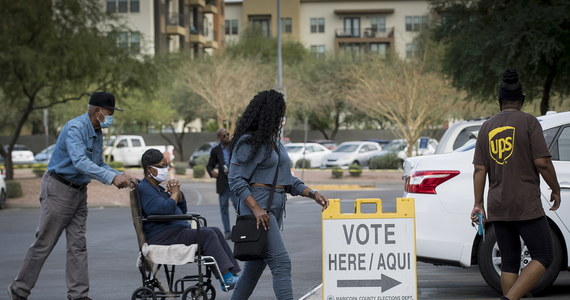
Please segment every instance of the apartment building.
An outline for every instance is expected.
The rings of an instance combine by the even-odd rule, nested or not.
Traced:
[[[327,52],[376,53],[380,55],[386,55],[387,51],[394,51],[403,58],[416,56],[416,48],[413,41],[422,27],[427,25],[430,13],[427,1],[414,0],[281,0],[282,35],[284,39],[291,39],[300,42],[317,56]],[[249,26],[257,26],[267,36],[275,36],[277,31],[276,0],[226,0],[226,15],[225,26],[226,41],[237,41],[240,31]]]
[[[130,31],[119,32],[118,41],[119,45],[130,49],[134,52],[149,55],[166,52],[188,51],[195,55],[215,52],[220,48],[224,37],[224,9],[223,0],[100,0],[105,11],[117,15],[120,23],[125,23]]]

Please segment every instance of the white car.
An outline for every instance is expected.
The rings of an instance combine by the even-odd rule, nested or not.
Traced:
[[[470,214],[473,207],[473,168],[474,141],[451,153],[409,158],[404,161],[405,192],[404,197],[415,198],[416,216],[416,240],[418,260],[437,264],[452,265],[467,268],[478,264],[482,276],[491,287],[500,292],[500,271],[501,259],[492,224],[486,224],[485,238],[478,236],[470,221]],[[550,224],[554,245],[554,259],[543,278],[535,288],[534,292],[542,291],[552,285],[560,270],[570,270],[570,204],[564,201],[570,199],[570,111],[538,117],[551,153],[554,166],[562,189],[561,193],[562,203],[558,211],[550,211],[550,189],[541,178],[542,203]],[[521,255],[521,267],[527,265],[531,259],[527,250],[524,246]]]
[[[11,156],[12,158],[12,163],[16,165],[19,164],[32,164],[35,162],[33,153],[27,146],[20,144],[15,144],[13,148]],[[9,150],[7,145],[4,145],[5,151]]]
[[[463,145],[471,139],[476,138],[473,132],[478,132],[481,126],[487,119],[481,119],[479,120],[472,120],[459,122],[454,124],[446,130],[440,140],[435,153],[436,154],[450,153]]]
[[[324,146],[320,144],[316,143],[289,143],[284,145],[285,149],[286,149],[292,164],[294,168],[297,161],[302,158],[309,159],[311,168],[315,168],[320,167],[322,163],[324,158],[328,154],[332,152]]]
[[[341,144],[329,154],[325,158],[321,166],[322,167],[334,167],[332,166],[346,167],[351,164],[358,164],[362,166],[368,165],[370,157],[377,155],[381,152],[382,148],[377,142],[354,141],[352,142],[345,142]]]
[[[378,155],[379,156],[390,154],[396,154],[398,158],[403,160],[407,158],[408,145],[405,139],[396,139],[391,141],[386,145],[384,146],[382,150]],[[426,137],[422,137],[417,140],[417,149],[412,150],[412,156],[425,155],[429,155],[434,154],[438,145],[438,141],[432,138]]]

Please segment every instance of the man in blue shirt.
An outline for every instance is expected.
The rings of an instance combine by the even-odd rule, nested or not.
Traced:
[[[228,181],[229,155],[230,155],[229,151],[230,135],[227,129],[223,128],[217,129],[217,136],[220,142],[217,146],[213,147],[210,153],[210,157],[207,166],[207,170],[211,177],[216,179],[216,191],[219,196],[219,203],[221,216],[224,229],[225,238],[229,240],[231,231],[229,217],[229,200],[231,199],[234,209],[237,209],[238,201],[231,193]]]
[[[36,240],[29,249],[19,273],[15,280],[8,288],[10,299],[27,299],[38,278],[43,265],[64,230],[66,234],[67,250],[66,273],[68,292],[68,299],[79,299],[88,300],[89,283],[88,276],[88,261],[85,236],[87,213],[87,185],[93,178],[108,185],[114,184],[117,188],[126,188],[134,179],[109,167],[103,160],[103,135],[100,129],[112,126],[114,110],[122,110],[115,107],[115,97],[109,92],[96,92],[91,95],[88,112],[67,122],[60,133],[52,156],[41,182],[40,197],[40,216],[36,234]]]

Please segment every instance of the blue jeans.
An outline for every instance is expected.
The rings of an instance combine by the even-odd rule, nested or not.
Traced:
[[[229,202],[230,197],[232,202],[233,207],[237,210],[238,200],[235,196],[230,193],[230,189],[229,185],[226,185],[226,187],[223,192],[219,194],[219,200],[220,212],[223,225],[224,229],[224,233],[230,233],[231,231],[229,217],[229,208],[228,210]]]
[[[276,299],[283,300],[292,300],[293,298],[291,275],[291,261],[283,241],[277,220],[273,214],[270,214],[270,227],[268,233],[268,242],[267,257],[264,259],[245,262],[241,275],[237,283],[231,299],[234,300],[248,299],[251,295],[256,285],[266,266],[269,266],[272,274],[274,292]]]

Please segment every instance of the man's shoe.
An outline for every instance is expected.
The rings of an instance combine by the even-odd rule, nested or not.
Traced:
[[[28,298],[24,297],[23,297],[15,293],[12,288],[12,284],[11,284],[7,287],[9,298],[11,300],[25,300]]]
[[[226,240],[230,240],[231,238],[231,233],[225,233],[224,236]]]

